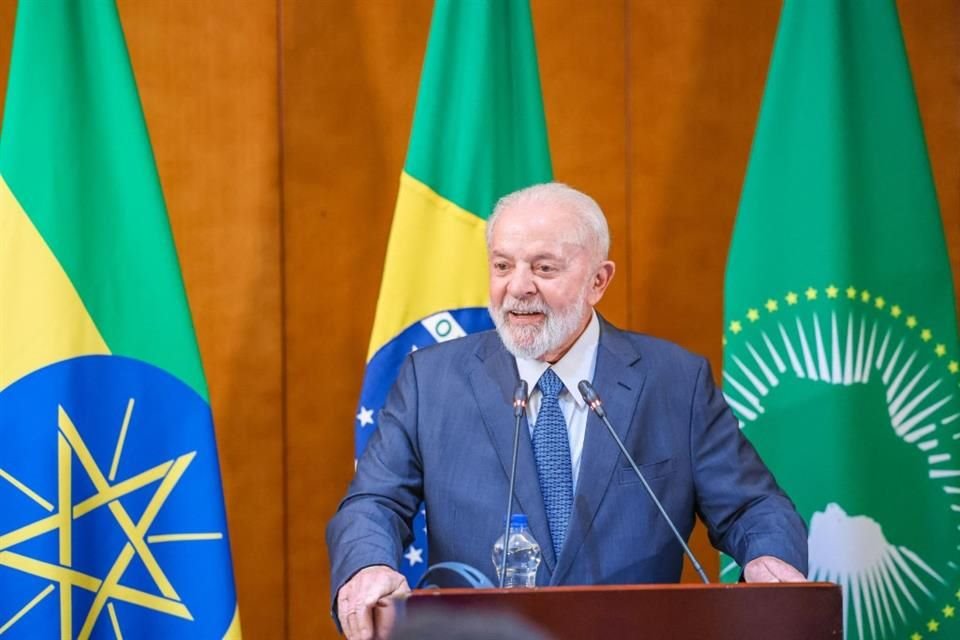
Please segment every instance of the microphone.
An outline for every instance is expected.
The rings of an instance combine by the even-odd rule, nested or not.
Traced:
[[[499,588],[504,588],[505,573],[509,539],[510,523],[511,519],[516,475],[521,420],[526,409],[528,393],[528,385],[522,378],[518,383],[513,394],[513,409],[515,421],[514,439],[512,453],[512,459],[509,480],[509,486],[504,535],[504,546],[500,564],[499,579]]]
[[[611,424],[599,396],[589,381],[581,380],[577,386],[584,400],[602,421],[617,444],[621,452],[631,466],[643,485],[646,491],[669,526],[673,534],[682,547],[704,584],[709,584],[708,578],[689,547],[677,530],[672,520],[667,513],[646,480],[635,461],[628,451]]]

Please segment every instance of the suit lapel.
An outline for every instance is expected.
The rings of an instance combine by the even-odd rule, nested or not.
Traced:
[[[620,456],[619,448],[599,418],[592,411],[588,418],[570,529],[553,575],[552,584],[559,584],[569,570],[590,529],[597,510],[617,467]],[[620,438],[626,442],[645,377],[638,367],[632,366],[641,358],[634,345],[619,331],[601,319],[601,331],[597,354],[593,385],[602,400],[609,419]]]
[[[488,434],[501,462],[505,476],[508,482],[512,460],[514,421],[511,408],[513,392],[519,378],[514,359],[503,347],[496,335],[491,332],[488,339],[483,341],[477,350],[478,364],[469,374],[477,405]],[[514,513],[526,513],[532,532],[541,547],[543,560],[549,575],[553,572],[556,562],[548,526],[529,434],[529,427],[525,415],[521,422],[515,490]],[[505,514],[507,496],[503,495],[503,506]]]

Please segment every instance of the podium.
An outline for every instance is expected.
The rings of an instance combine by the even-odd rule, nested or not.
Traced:
[[[548,587],[529,589],[434,589],[414,591],[406,601],[405,614],[412,617],[423,611],[441,607],[445,610],[509,611],[536,623],[558,640],[629,637],[710,640],[804,640],[839,639],[843,637],[842,598],[840,586],[829,583],[742,584],[682,584],[660,585]]]

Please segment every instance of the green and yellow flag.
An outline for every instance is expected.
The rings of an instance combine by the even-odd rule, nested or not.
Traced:
[[[867,2],[786,0],[784,7],[732,241],[726,273],[724,390],[743,427],[809,524],[810,578],[835,582],[843,586],[847,638],[890,638],[960,637],[960,362],[953,283],[923,133],[894,0]],[[735,577],[734,565],[726,564],[725,576]]]
[[[112,2],[21,2],[19,6],[0,144],[0,574],[0,633],[18,638],[157,637],[198,638],[239,637],[240,631],[215,441],[205,380],[149,139],[117,11]]]
[[[493,327],[487,311],[488,294],[485,222],[499,197],[525,186],[550,181],[552,176],[530,11],[527,0],[438,0],[435,6],[408,151],[389,240],[356,425],[356,456],[361,454],[376,425],[376,418],[404,358],[411,350]],[[426,566],[425,520],[422,511],[409,534],[404,566],[409,582],[415,585]]]

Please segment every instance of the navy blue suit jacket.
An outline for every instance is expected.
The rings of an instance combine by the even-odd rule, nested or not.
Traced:
[[[378,430],[361,459],[347,495],[327,529],[333,596],[358,569],[377,563],[398,569],[404,547],[411,539],[410,524],[422,499],[427,503],[429,562],[464,561],[495,579],[491,547],[502,532],[514,430],[511,402],[518,375],[514,359],[492,330],[416,351],[407,359],[381,413]],[[712,543],[743,565],[759,555],[773,555],[806,572],[807,552],[805,524],[739,429],[737,422],[714,384],[707,361],[663,340],[619,330],[602,320],[594,385],[603,400],[610,419],[683,536],[688,538],[698,513],[707,526]],[[558,558],[552,548],[527,426],[521,431],[515,510],[526,514],[543,554],[537,585],[656,583],[677,582],[681,576],[682,550],[602,423],[593,413],[588,420],[578,482],[568,536]]]

